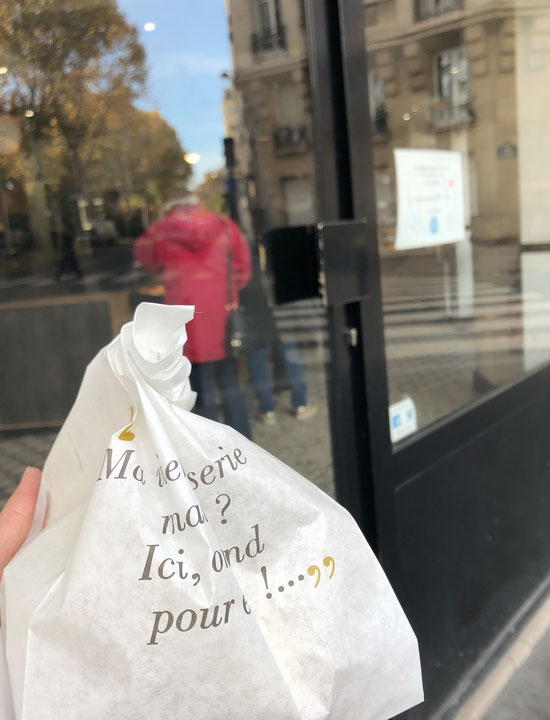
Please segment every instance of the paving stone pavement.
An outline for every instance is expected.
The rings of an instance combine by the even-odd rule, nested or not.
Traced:
[[[276,426],[262,424],[256,400],[250,388],[246,388],[245,395],[250,412],[253,437],[256,443],[309,479],[330,495],[334,497],[334,485],[326,392],[326,378],[324,370],[324,351],[321,347],[302,351],[301,356],[307,369],[306,376],[308,392],[308,403],[317,407],[317,414],[306,420],[297,420],[294,415],[289,391],[281,392],[277,397]],[[23,471],[27,465],[42,467],[58,431],[48,430],[22,434],[5,433],[0,438],[0,452],[2,459],[0,467],[0,508],[14,490]]]
[[[544,638],[534,650],[529,658],[513,678],[486,714],[483,720],[550,720],[550,632]]]
[[[0,474],[0,506],[2,507],[15,488],[25,468],[30,465],[41,468],[55,438],[58,431],[36,431],[31,433],[11,435],[5,433],[0,440],[0,453],[1,457]]]
[[[511,278],[478,282],[470,316],[458,317],[456,304],[446,297],[440,278],[396,276],[384,280],[384,315],[389,397],[392,404],[408,395],[415,401],[420,429],[481,397],[482,391],[472,382],[478,367],[487,367],[500,383],[511,380],[524,370],[520,349],[524,338],[518,327],[518,314],[536,322],[538,344],[550,358],[550,302],[538,296],[519,296]],[[327,345],[326,314],[319,300],[308,300],[281,307],[275,313],[282,337],[295,339],[303,361],[310,402],[319,408],[318,415],[306,422],[298,422],[292,416],[288,391],[280,396],[277,426],[271,428],[259,422],[256,401],[249,387],[245,389],[255,441],[331,494],[334,490],[326,390]],[[0,470],[0,504],[7,498],[27,464],[42,465],[55,436],[55,431],[0,435],[0,451],[3,461]],[[451,288],[451,299],[456,296],[456,288]]]
[[[334,484],[328,424],[328,413],[324,399],[324,393],[311,392],[311,401],[318,409],[317,415],[305,421],[297,421],[293,414],[288,393],[282,393],[277,411],[277,426],[265,426],[259,419],[252,417],[251,421],[254,441],[277,458],[288,464],[301,474],[313,482],[330,495],[334,497]],[[31,465],[42,468],[57,433],[49,431],[0,440],[0,452],[2,456],[2,465],[0,469],[0,509],[6,501],[15,488],[26,466]]]

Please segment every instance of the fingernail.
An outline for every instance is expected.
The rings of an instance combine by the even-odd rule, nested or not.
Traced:
[[[21,482],[27,477],[30,472],[36,471],[40,472],[38,469],[32,466],[27,466],[24,471],[21,478]]]

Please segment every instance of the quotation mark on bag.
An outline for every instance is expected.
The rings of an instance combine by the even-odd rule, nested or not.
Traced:
[[[317,575],[316,581],[314,587],[317,588],[320,582],[321,578],[321,571],[319,567],[315,565],[313,565],[308,568],[307,573],[311,576]],[[326,567],[332,566],[330,574],[328,579],[332,579],[335,569],[335,563],[334,559],[330,556],[326,556],[323,561],[323,565]]]
[[[135,434],[131,430],[134,424],[134,409],[132,405],[130,409],[131,413],[131,421],[129,425],[125,427],[119,435],[118,438],[125,441],[131,441],[135,439]]]
[[[316,576],[316,580],[314,588],[317,588],[321,580],[322,573],[320,568],[315,565],[310,565],[307,571],[308,575],[312,576]],[[323,565],[328,568],[331,568],[329,576],[331,580],[335,571],[335,562],[334,558],[330,556],[326,556],[323,561]],[[267,578],[267,570],[265,566],[261,566],[261,571],[264,581],[266,589],[269,590],[269,586]],[[305,579],[305,575],[301,574],[297,578],[299,582],[303,582]],[[295,585],[295,581],[291,579],[287,584],[291,588]],[[278,586],[278,591],[282,593],[286,588],[282,585]],[[271,599],[273,596],[271,592],[267,592],[266,595],[267,599]]]

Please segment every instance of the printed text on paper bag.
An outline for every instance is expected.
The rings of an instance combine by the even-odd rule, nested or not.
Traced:
[[[216,492],[214,501],[216,514],[209,519],[197,498],[195,502],[159,518],[159,534],[163,540],[145,545],[143,564],[137,577],[140,582],[158,582],[163,581],[187,583],[189,587],[197,587],[202,581],[201,573],[187,562],[185,555],[185,541],[196,528],[213,523],[227,528],[230,524],[232,498],[228,492]],[[196,470],[185,469],[179,459],[161,460],[157,454],[156,468],[150,469],[139,462],[134,449],[121,449],[107,448],[97,481],[135,481],[142,485],[154,482],[160,489],[176,482],[188,482],[194,492],[225,480],[222,489],[231,492],[231,479],[249,462],[240,448],[235,448]],[[187,608],[177,611],[165,609],[152,611],[153,618],[147,645],[158,645],[162,636],[174,631],[183,633],[214,628],[228,623],[237,611],[250,616],[251,612],[244,595],[238,601],[234,598],[203,608]],[[239,542],[210,550],[207,572],[218,574],[257,558],[264,552],[265,548],[259,523],[251,525],[247,537]],[[335,559],[327,555],[322,560],[323,572],[318,564],[302,565],[295,576],[276,586],[279,593],[308,586],[313,590],[332,579],[335,571]],[[267,567],[262,564],[257,580],[263,580],[268,601],[274,597],[269,584]],[[119,439],[128,441],[132,439],[125,428]],[[173,550],[167,553],[169,537]]]

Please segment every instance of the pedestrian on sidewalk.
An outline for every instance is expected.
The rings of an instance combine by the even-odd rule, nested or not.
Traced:
[[[57,269],[56,277],[59,282],[65,273],[74,273],[79,279],[83,279],[83,272],[79,264],[74,247],[76,231],[74,226],[69,219],[62,219],[60,226],[56,229],[58,242],[61,252],[60,260]]]
[[[252,259],[252,277],[249,284],[240,292],[240,303],[245,309],[247,317],[247,327],[252,338],[249,344],[255,348],[247,355],[247,362],[252,384],[260,406],[262,423],[273,426],[277,421],[272,379],[270,356],[272,351],[283,370],[290,389],[294,416],[301,421],[311,417],[317,412],[317,408],[307,404],[307,390],[302,362],[295,341],[291,340],[282,341],[263,283],[257,248],[254,245],[251,249]]]
[[[171,207],[166,216],[156,222],[138,239],[134,248],[134,255],[144,268],[153,272],[162,272],[165,289],[164,302],[168,304],[195,305],[196,310],[195,319],[186,326],[188,338],[183,351],[192,363],[191,384],[197,395],[196,412],[212,420],[218,420],[217,391],[221,399],[225,422],[250,439],[251,432],[246,404],[239,384],[236,360],[227,353],[227,329],[231,306],[228,300],[228,258],[231,258],[231,273],[234,298],[250,280],[250,256],[248,244],[237,225],[228,218],[215,213],[198,204],[192,195],[182,202]]]

